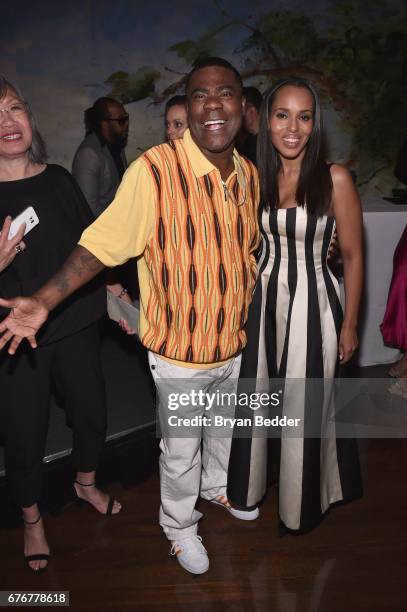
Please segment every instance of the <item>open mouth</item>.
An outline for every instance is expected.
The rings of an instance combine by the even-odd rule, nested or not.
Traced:
[[[7,134],[1,137],[1,140],[8,142],[13,141],[19,140],[22,137],[20,133],[10,133],[12,134]]]
[[[298,146],[301,140],[300,138],[296,137],[287,137],[282,139],[285,145],[290,148],[294,148]]]
[[[225,123],[225,120],[219,119],[215,119],[213,120],[209,120],[204,122],[203,124],[205,129],[212,131],[216,131],[222,129]]]

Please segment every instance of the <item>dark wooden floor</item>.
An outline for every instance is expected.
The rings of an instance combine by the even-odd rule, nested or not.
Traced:
[[[157,524],[159,496],[157,475],[134,489],[111,488],[125,506],[121,515],[110,519],[98,515],[88,506],[71,506],[58,518],[46,517],[46,524],[53,555],[48,571],[34,576],[24,565],[21,550],[21,530],[0,531],[1,566],[0,571],[1,589],[70,590],[72,610],[101,610],[213,611],[340,612],[394,612],[407,610],[407,487],[406,482],[407,442],[403,440],[376,440],[362,443],[361,454],[365,480],[365,493],[362,499],[332,510],[317,529],[305,536],[278,535],[275,490],[271,489],[258,521],[249,524],[236,520],[221,508],[202,502],[200,506],[205,515],[199,528],[211,558],[210,570],[204,575],[195,577],[185,572],[169,554],[169,547]]]

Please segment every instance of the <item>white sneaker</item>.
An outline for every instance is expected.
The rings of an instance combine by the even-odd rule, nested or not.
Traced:
[[[183,568],[189,572],[195,574],[201,574],[206,572],[209,568],[209,561],[207,552],[202,543],[202,538],[196,534],[185,539],[173,541],[171,549],[171,555],[176,555],[178,561]]]
[[[223,507],[233,516],[238,519],[243,520],[249,521],[257,519],[259,515],[259,508],[257,507],[252,510],[241,510],[233,507],[225,496],[220,496],[215,499],[209,500],[213,503],[219,505]]]

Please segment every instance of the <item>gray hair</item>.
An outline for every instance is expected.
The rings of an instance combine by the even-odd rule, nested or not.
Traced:
[[[19,88],[4,77],[5,76],[0,75],[0,100],[4,98],[9,90],[15,92],[17,96],[24,104],[26,108],[32,132],[32,142],[30,147],[28,150],[28,156],[31,161],[38,164],[44,164],[47,160],[47,152],[45,142],[40,133],[37,127],[35,119],[30,106],[22,94]]]

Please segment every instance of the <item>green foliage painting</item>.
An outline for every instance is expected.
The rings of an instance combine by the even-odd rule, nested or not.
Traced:
[[[230,55],[227,38],[238,30],[241,34],[240,42],[233,50],[236,66],[240,68],[245,81],[256,82],[263,90],[274,81],[289,75],[299,75],[312,81],[319,90],[325,106],[332,106],[341,118],[341,129],[349,134],[351,146],[345,163],[357,172],[359,186],[383,190],[394,183],[392,172],[397,151],[402,141],[407,135],[407,11],[401,2],[398,10],[379,0],[371,0],[368,4],[362,0],[339,0],[321,15],[311,14],[304,9],[300,11],[271,10],[259,18],[238,19],[226,12],[219,1],[213,2],[219,13],[218,27],[203,34],[195,40],[178,41],[168,49],[185,62],[185,75],[196,58],[226,52]],[[112,87],[111,93],[126,103],[148,98],[156,105],[183,89],[185,76],[174,72],[174,81],[163,89],[159,87],[163,74],[168,79],[168,69],[153,67],[142,67],[134,74],[116,72],[105,81]]]

